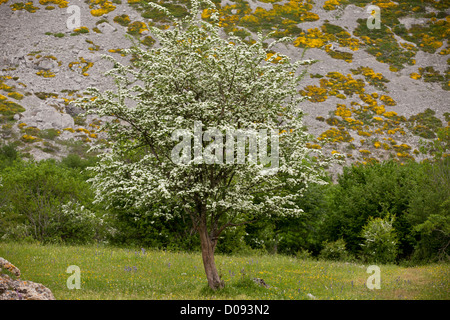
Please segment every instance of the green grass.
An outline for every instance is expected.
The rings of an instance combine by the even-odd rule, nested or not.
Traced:
[[[278,255],[256,255],[236,256],[216,255],[216,265],[226,285],[223,290],[213,292],[207,286],[200,253],[170,252],[158,250],[125,249],[112,247],[47,245],[0,243],[0,256],[8,260],[20,269],[22,273],[21,279],[41,283],[51,289],[56,299],[240,299],[308,299],[307,294],[310,293],[318,299],[450,299],[449,283],[450,269],[449,264],[434,264],[426,266],[406,268],[394,265],[379,265],[381,270],[381,289],[368,290],[365,284],[370,274],[366,273],[367,266],[353,263],[307,260]],[[65,273],[69,265],[77,265],[81,272],[81,289],[67,289],[67,280],[71,274]],[[271,287],[265,288],[255,284],[251,278],[261,278]]]

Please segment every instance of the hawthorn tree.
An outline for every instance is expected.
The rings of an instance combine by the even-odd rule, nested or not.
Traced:
[[[296,202],[309,183],[324,183],[324,167],[331,160],[318,153],[312,156],[305,144],[312,139],[305,131],[302,121],[302,112],[298,107],[301,100],[297,87],[304,74],[299,67],[311,64],[311,60],[292,62],[289,57],[275,52],[272,47],[280,41],[264,44],[270,38],[260,35],[250,44],[231,34],[226,36],[218,25],[213,2],[201,1],[209,6],[212,23],[199,19],[200,1],[194,0],[187,17],[180,20],[175,19],[172,27],[166,30],[150,29],[159,43],[150,50],[145,50],[136,45],[124,51],[134,58],[129,65],[121,64],[112,57],[106,56],[115,66],[105,74],[115,80],[116,90],[101,91],[95,88],[88,88],[86,97],[77,102],[89,111],[112,120],[104,122],[101,129],[107,132],[111,143],[109,151],[102,154],[98,163],[94,168],[95,176],[92,181],[96,194],[96,200],[121,209],[150,207],[157,202],[161,215],[171,215],[170,206],[190,218],[200,239],[203,262],[208,284],[214,290],[224,286],[215,266],[214,253],[219,236],[225,228],[250,223],[259,217],[286,216],[297,216],[303,213]],[[257,132],[259,154],[256,158],[251,146],[252,139],[237,141],[237,148],[232,148],[235,136],[232,132]],[[245,155],[247,160],[239,162],[239,155]],[[150,3],[154,8],[166,9]]]

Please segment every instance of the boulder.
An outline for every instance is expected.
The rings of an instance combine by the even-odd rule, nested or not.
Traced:
[[[100,23],[102,24],[97,25],[98,29],[104,34],[111,34],[113,32],[117,31],[117,29],[113,27],[113,26],[106,22]]]
[[[54,69],[57,65],[57,64],[54,60],[46,58],[45,58],[41,60],[37,63],[36,69],[41,70],[49,70]]]
[[[8,261],[0,257],[0,300],[55,300],[55,299],[50,289],[46,288],[44,285],[30,281],[24,281],[20,280],[20,270]],[[6,269],[18,278],[15,280],[9,276],[1,273],[2,268]]]
[[[21,121],[25,123],[29,126],[36,127],[41,130],[50,129],[52,128],[61,130],[68,127],[72,128],[74,125],[74,121],[72,117],[68,114],[64,113],[65,109],[65,105],[57,99],[48,99],[41,103],[39,107],[31,108],[22,113]]]

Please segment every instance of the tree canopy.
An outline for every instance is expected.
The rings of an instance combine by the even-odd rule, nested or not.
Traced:
[[[312,151],[305,146],[311,138],[307,133],[302,122],[303,113],[298,107],[302,99],[298,93],[298,85],[305,72],[299,68],[313,63],[309,60],[292,62],[289,57],[274,51],[275,45],[288,39],[283,39],[267,44],[270,35],[263,37],[260,33],[255,41],[246,42],[235,36],[223,34],[217,23],[211,23],[198,19],[200,3],[194,0],[189,15],[181,20],[175,19],[172,27],[166,30],[151,29],[159,44],[148,50],[135,45],[123,51],[134,58],[129,65],[121,64],[112,57],[106,56],[115,66],[105,74],[114,78],[117,89],[102,91],[89,87],[86,92],[93,98],[86,97],[77,102],[90,112],[110,118],[103,126],[111,142],[109,151],[102,154],[98,163],[93,169],[95,176],[91,181],[96,191],[96,201],[119,208],[151,207],[152,203],[164,201],[167,205],[160,207],[160,215],[171,215],[174,208],[190,217],[194,228],[199,232],[205,269],[210,287],[214,289],[223,286],[215,268],[213,256],[218,237],[225,228],[252,222],[259,216],[299,216],[302,212],[297,200],[310,183],[324,183],[324,168],[331,160],[316,150]],[[211,8],[213,3],[205,1]],[[164,9],[155,4],[155,8]]]

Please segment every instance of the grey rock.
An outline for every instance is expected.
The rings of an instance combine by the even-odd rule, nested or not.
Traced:
[[[37,63],[37,69],[42,70],[49,70],[54,68],[55,66],[55,64],[53,60],[49,59],[43,59]]]
[[[79,107],[74,106],[71,102],[66,108],[66,112],[73,117],[77,116],[78,115],[84,113],[84,110]]]
[[[74,125],[74,120],[69,114],[65,113],[65,108],[64,104],[55,99],[48,99],[44,102],[42,102],[38,108],[31,108],[22,113],[22,118],[21,120],[29,126],[37,127],[38,129],[42,130],[54,128],[57,129],[72,128]]]
[[[105,34],[109,34],[117,30],[117,29],[113,27],[113,26],[106,22],[103,22],[97,26],[100,31]]]
[[[44,285],[30,281],[26,281],[20,280],[20,270],[5,259],[0,257],[0,271],[4,268],[16,276],[16,280],[5,274],[0,274],[0,300],[56,300],[50,289],[46,288]]]

